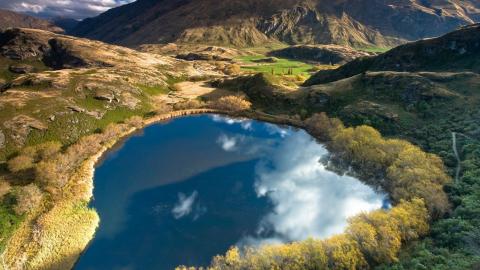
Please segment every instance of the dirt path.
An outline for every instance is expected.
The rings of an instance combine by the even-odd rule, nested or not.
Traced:
[[[188,99],[195,99],[201,96],[207,95],[212,93],[213,92],[218,89],[212,87],[208,85],[205,81],[195,82],[185,81],[187,82],[183,82],[175,84],[176,92],[174,92],[176,96]]]

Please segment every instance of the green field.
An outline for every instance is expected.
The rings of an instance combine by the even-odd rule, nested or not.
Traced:
[[[243,70],[258,73],[267,73],[276,75],[301,75],[306,77],[310,77],[310,72],[314,66],[303,62],[279,58],[275,58],[277,62],[271,63],[264,63],[254,62],[260,60],[265,59],[268,57],[260,55],[255,56],[243,56],[236,59],[237,61],[241,62],[241,66]],[[288,74],[290,69],[292,73]]]
[[[392,48],[388,47],[378,47],[373,46],[369,47],[361,47],[355,48],[358,50],[373,53],[383,53],[388,51]]]

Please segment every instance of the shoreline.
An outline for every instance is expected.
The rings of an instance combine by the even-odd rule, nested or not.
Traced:
[[[91,186],[90,198],[88,200],[89,204],[93,196],[95,170],[98,163],[101,162],[105,155],[114,148],[113,147],[122,141],[127,139],[132,136],[136,132],[142,130],[150,126],[160,123],[160,122],[194,115],[199,115],[218,114],[218,115],[236,118],[245,118],[258,121],[268,122],[274,124],[291,126],[292,127],[304,129],[303,121],[299,122],[293,121],[289,119],[257,112],[238,113],[213,109],[191,109],[187,110],[181,110],[163,114],[144,120],[142,126],[138,128],[133,128],[121,135],[116,140],[111,142],[106,146],[105,146],[97,153],[86,161],[84,163],[88,163],[90,170],[88,178],[92,185]],[[87,249],[95,237],[94,233],[89,241],[81,253],[80,253],[70,269],[73,269],[82,255]],[[95,226],[95,233],[97,228]]]
[[[29,216],[18,231],[12,236],[4,252],[0,255],[3,265],[3,269],[43,269],[47,270],[54,269],[72,269],[86,250],[95,236],[100,220],[98,213],[88,206],[93,197],[95,168],[104,156],[120,142],[126,139],[136,132],[149,126],[160,122],[192,115],[213,114],[236,118],[243,118],[302,129],[320,142],[324,140],[321,135],[314,133],[308,122],[295,118],[291,118],[281,115],[277,116],[255,111],[226,111],[206,108],[173,111],[154,116],[146,119],[135,119],[131,122],[121,123],[113,126],[116,130],[104,131],[105,137],[96,137],[94,143],[98,141],[99,147],[79,162],[77,166],[69,176],[69,180],[63,192],[72,196],[57,202],[52,206]],[[419,226],[428,220],[428,213],[422,195],[420,199],[406,202],[403,201],[391,209],[406,207],[419,206],[421,211],[413,214],[421,214],[422,219]],[[420,238],[425,232],[425,228],[421,227],[418,233]],[[7,263],[3,263],[7,252],[12,253],[7,259]],[[13,251],[10,251],[10,244],[13,240]],[[46,227],[38,226],[46,223]],[[427,229],[428,224],[424,224]],[[37,234],[41,236],[36,238]]]

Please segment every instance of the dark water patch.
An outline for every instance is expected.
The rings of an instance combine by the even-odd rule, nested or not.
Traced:
[[[193,116],[174,120],[165,124],[148,127],[143,132],[126,140],[121,147],[109,153],[95,171],[94,206],[97,210],[102,220],[94,240],[77,264],[76,269],[171,269],[178,265],[207,265],[214,255],[225,252],[231,245],[256,244],[293,241],[313,237],[325,237],[342,231],[348,217],[362,211],[381,208],[383,196],[352,177],[338,175],[327,170],[319,161],[327,153],[326,149],[302,131],[249,120],[238,120],[214,116]]]

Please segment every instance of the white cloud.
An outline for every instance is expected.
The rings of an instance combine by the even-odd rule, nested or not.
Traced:
[[[280,126],[268,123],[265,123],[267,130],[267,131],[270,135],[274,135],[277,134],[281,136],[283,138],[290,134],[290,130],[288,128],[284,128]]]
[[[3,1],[0,1],[0,8],[11,10],[24,13],[31,13],[46,17],[54,17],[58,16],[71,17],[77,19],[81,19],[87,17],[95,16],[107,10],[118,6],[132,2],[135,0],[7,0]]]
[[[242,128],[242,129],[251,131],[252,129],[253,131],[252,123],[253,121],[248,119],[238,118],[234,118],[226,117],[218,115],[212,115],[211,118],[214,122],[225,123],[229,125],[240,124]]]
[[[178,201],[175,205],[172,210],[172,213],[175,219],[179,219],[189,215],[192,211],[193,206],[196,199],[198,195],[198,191],[194,191],[191,195],[187,197],[185,194],[181,193],[178,194]]]
[[[238,140],[241,140],[241,137],[238,136],[230,137],[224,134],[221,134],[217,140],[217,143],[221,146],[224,151],[231,152],[236,150],[237,148],[237,144]]]
[[[268,198],[274,206],[273,211],[264,217],[258,228],[258,234],[246,237],[240,241],[240,245],[246,244],[253,245],[284,242],[306,239],[310,237],[323,238],[342,232],[346,225],[347,218],[362,212],[381,208],[384,195],[375,193],[371,188],[354,178],[347,176],[340,176],[326,169],[319,161],[328,151],[303,132],[287,134],[282,143],[269,154],[267,159],[261,160],[256,169],[257,177],[255,187],[258,196]]]

